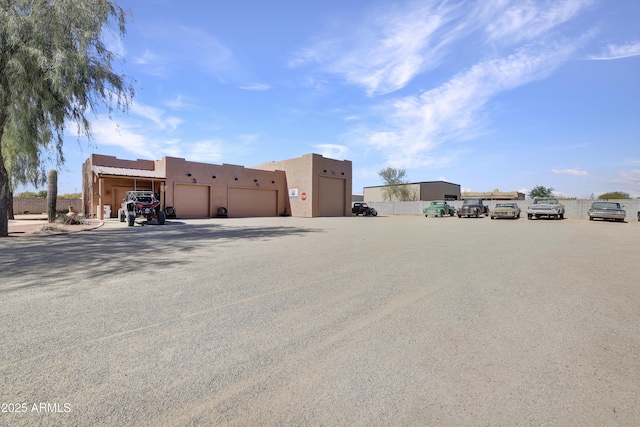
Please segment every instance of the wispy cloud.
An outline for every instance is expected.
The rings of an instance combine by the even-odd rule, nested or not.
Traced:
[[[143,117],[153,122],[161,129],[169,127],[174,131],[184,120],[171,116],[165,117],[163,110],[153,107],[141,104],[137,102],[133,101],[130,108],[130,112]]]
[[[552,169],[551,172],[555,174],[562,174],[578,176],[584,176],[589,175],[588,171],[576,169],[566,169],[560,170],[556,169]]]
[[[489,40],[512,43],[533,40],[575,17],[578,13],[593,2],[593,0],[519,0],[515,1],[488,2],[495,6],[499,6],[500,13],[496,14],[495,19],[487,25],[486,29]]]
[[[626,44],[622,45],[616,45],[610,44],[599,54],[590,56],[589,59],[596,60],[609,60],[625,58],[640,55],[640,40]]]
[[[251,91],[265,91],[271,89],[271,86],[267,84],[261,83],[253,83],[249,84],[240,86],[240,89]]]
[[[405,165],[434,165],[435,158],[428,153],[445,141],[453,142],[472,138],[480,133],[485,125],[485,106],[498,94],[546,77],[568,59],[579,46],[581,42],[565,42],[552,45],[530,46],[521,48],[511,55],[479,63],[440,86],[416,96],[399,98],[381,107],[377,113],[386,125],[384,130],[378,130],[361,132],[366,144],[388,153],[388,158],[399,166]],[[444,153],[438,153],[439,163],[450,161]],[[448,155],[455,156],[453,151]]]
[[[359,22],[350,23],[351,30],[346,36],[324,35],[297,52],[289,62],[290,66],[316,64],[325,72],[343,77],[348,83],[362,87],[369,96],[391,93],[404,87],[419,74],[438,68],[454,49],[464,49],[471,45],[479,45],[483,40],[500,45],[509,45],[534,41],[573,18],[593,0],[547,0],[543,1],[505,0],[471,3],[463,1],[432,0],[424,2],[410,2],[403,6],[389,6],[370,15]]]
[[[426,69],[434,68],[440,63],[443,48],[455,38],[450,34],[438,35],[445,25],[456,17],[456,7],[448,6],[445,1],[438,4],[430,3],[416,7],[393,7],[378,13],[358,24],[351,33],[343,37],[325,36],[297,52],[289,64],[295,66],[310,64],[319,64],[326,72],[343,76],[350,83],[364,87],[368,95],[389,93],[404,87],[414,76]]]
[[[334,159],[343,160],[347,158],[349,153],[349,148],[346,146],[334,144],[318,144],[313,146],[317,151],[317,152],[325,157],[333,158]]]

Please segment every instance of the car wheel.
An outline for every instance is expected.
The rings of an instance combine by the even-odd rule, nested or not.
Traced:
[[[564,219],[564,213],[563,213],[561,214],[560,215],[560,219]]]
[[[372,210],[372,214],[373,216],[377,216],[377,210],[373,209]]]
[[[166,216],[165,212],[161,210],[161,211],[158,212],[158,216],[157,220],[159,225],[164,225],[166,220]]]
[[[119,209],[119,220],[120,222],[124,222],[126,221],[126,217],[124,211],[121,209]]]
[[[362,214],[363,218],[365,216],[368,216],[368,212],[367,211],[363,211]]]
[[[128,212],[127,217],[127,222],[128,226],[134,226],[135,222],[135,214],[132,212]]]
[[[528,220],[531,220],[532,219],[532,215],[530,214],[528,214],[527,217]]]
[[[491,219],[493,220],[496,218],[493,216],[491,216]]]

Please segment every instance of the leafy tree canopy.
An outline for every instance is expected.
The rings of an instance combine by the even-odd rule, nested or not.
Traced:
[[[607,199],[629,199],[631,198],[629,194],[625,192],[619,191],[614,191],[616,192],[611,192],[602,194],[598,196],[599,201],[600,200]]]
[[[0,237],[8,236],[8,207],[12,184],[30,182],[38,186],[46,181],[45,166],[46,162],[64,163],[63,148],[64,127],[66,123],[73,123],[79,136],[91,137],[91,127],[86,115],[90,111],[95,113],[103,105],[110,114],[114,108],[126,110],[134,93],[128,78],[112,70],[112,62],[117,58],[106,46],[102,38],[103,31],[112,31],[123,37],[128,13],[113,0],[0,0]]]
[[[400,201],[408,201],[417,199],[417,195],[411,192],[406,179],[406,170],[389,167],[381,170],[378,173],[385,184],[385,188],[383,190],[383,199],[391,201],[395,200]]]
[[[552,187],[536,186],[528,193],[528,197],[530,198],[541,197],[553,197],[553,193],[552,193],[554,189]]]

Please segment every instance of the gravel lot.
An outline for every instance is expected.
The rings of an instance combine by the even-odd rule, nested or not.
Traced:
[[[375,218],[278,218],[170,221],[166,226],[128,227],[114,220],[95,230],[67,235],[0,239],[0,397],[2,426],[37,425],[68,426],[303,425],[347,426],[466,425],[640,426],[640,223],[591,222],[586,220],[538,221],[379,216]]]

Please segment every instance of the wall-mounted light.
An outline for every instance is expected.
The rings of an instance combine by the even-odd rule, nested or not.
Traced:
[[[328,170],[323,170],[324,173],[328,172],[326,171]]]
[[[188,173],[187,176],[190,177],[193,175],[190,173]]]
[[[215,179],[216,179],[216,175],[212,175],[212,178]]]
[[[274,184],[275,184],[275,181],[272,180],[271,183]]]
[[[193,183],[197,183],[197,182],[196,178],[193,178]]]
[[[255,182],[258,182],[258,180],[256,179],[252,180]]]
[[[342,171],[341,175],[345,175],[344,171],[343,173]]]
[[[233,179],[236,181],[238,181],[238,178],[236,177]]]

